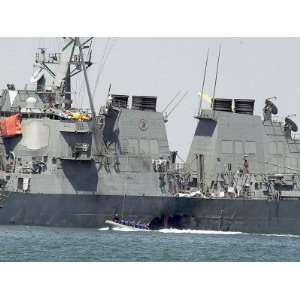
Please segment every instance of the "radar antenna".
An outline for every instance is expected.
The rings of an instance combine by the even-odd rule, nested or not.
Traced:
[[[209,49],[208,47],[207,53],[206,60],[205,64],[204,73],[202,84],[201,90],[200,101],[197,116],[196,114],[196,118],[199,118],[201,113],[203,99],[203,95],[205,84],[207,69],[209,54]]]
[[[168,104],[166,105],[162,111],[163,114],[167,109],[176,99],[179,95],[180,95],[181,91],[178,91]]]
[[[54,95],[56,108],[61,108],[63,103],[67,109],[71,108],[71,78],[82,71],[83,69],[82,65],[84,64],[87,70],[92,65],[91,58],[92,51],[91,48],[93,38],[89,38],[81,44],[81,50],[88,48],[87,59],[85,59],[80,55],[74,53],[78,45],[76,42],[77,38],[69,37],[64,38],[65,44],[60,53],[47,53],[46,48],[39,48],[40,52],[36,53],[35,65],[38,69],[31,78],[31,82],[39,84],[39,82],[46,73],[54,80],[47,86],[50,90],[45,91],[45,85],[40,85],[40,89],[37,91],[41,94],[50,94]]]
[[[81,43],[80,45],[80,39],[78,38],[76,38],[76,43],[79,49],[80,57],[80,59],[84,75],[86,85],[89,101],[92,117],[95,121],[96,115],[93,99],[87,74],[87,70],[84,58],[83,51],[83,47]]]
[[[263,109],[264,122],[265,121],[271,121],[272,119],[272,114],[274,115],[278,114],[278,110],[277,106],[270,100],[275,100],[278,98],[275,96],[271,97],[270,97],[265,100],[265,105]]]
[[[82,44],[80,43],[80,39],[78,36],[76,39],[76,45],[78,46],[79,50],[80,59],[84,75],[85,82],[88,95],[91,112],[92,118],[92,132],[94,136],[95,145],[96,151],[96,155],[101,155],[102,151],[102,149],[100,139],[100,130],[98,124],[97,125],[96,113],[94,105],[92,93],[91,91],[87,73],[87,68],[84,59],[83,51],[83,47],[84,43]]]
[[[164,122],[167,122],[168,120],[168,118],[180,104],[184,99],[187,96],[188,92],[189,91],[186,91],[173,106],[173,108],[172,106],[169,112],[165,112],[164,118]],[[177,98],[175,97],[173,100],[174,100]]]
[[[298,127],[297,124],[290,118],[296,116],[295,114],[293,115],[288,115],[285,119],[284,129],[286,137],[290,139],[292,138],[291,134],[292,132],[296,132],[298,131]]]
[[[218,77],[219,70],[219,66],[221,51],[221,43],[219,46],[219,51],[217,63],[216,73],[215,77],[214,86],[213,92],[212,103],[212,108],[214,107],[214,103],[215,97],[216,88]]]

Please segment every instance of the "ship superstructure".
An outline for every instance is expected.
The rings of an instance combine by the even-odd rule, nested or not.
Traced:
[[[265,101],[264,114],[263,118],[253,115],[255,101],[251,99],[218,99],[214,100],[213,109],[203,110],[198,117],[198,123],[188,157],[187,162],[191,169],[191,185],[200,188],[204,193],[222,196],[243,197],[259,199],[294,197],[300,197],[299,171],[300,155],[299,149],[300,141],[292,136],[292,132],[298,131],[296,125],[288,116],[283,123],[271,117],[278,113],[278,109],[269,98]]]
[[[36,55],[35,65],[37,69],[31,79],[36,89],[17,90],[13,84],[8,84],[7,89],[3,90],[0,100],[1,130],[0,148],[2,203],[3,208],[0,212],[1,223],[1,212],[5,215],[3,222],[20,223],[52,223],[51,219],[58,219],[57,212],[48,212],[44,222],[38,217],[34,220],[24,221],[23,215],[29,214],[33,219],[32,212],[40,205],[47,207],[51,199],[56,199],[58,212],[64,205],[62,199],[69,199],[84,208],[78,212],[78,218],[92,218],[86,224],[103,220],[106,213],[100,209],[94,210],[97,202],[110,196],[118,201],[118,205],[110,205],[111,201],[106,204],[110,214],[131,208],[130,199],[131,195],[138,202],[134,206],[143,205],[145,197],[156,197],[159,203],[161,198],[176,193],[175,179],[170,172],[170,155],[163,114],[156,111],[157,98],[150,96],[128,96],[109,93],[104,106],[96,113],[93,100],[91,96],[86,70],[91,66],[91,38],[81,43],[79,38],[65,38],[65,45],[60,53],[49,54],[44,48]],[[72,104],[71,78],[80,72],[84,72],[90,103],[90,108],[86,110],[75,109]],[[20,198],[23,204],[19,206],[19,213],[10,215],[5,213],[4,208],[13,204],[15,198]],[[41,203],[34,208],[26,198],[31,199],[35,197],[40,199]],[[65,215],[54,224],[73,224]],[[84,199],[91,196],[93,200],[92,208],[89,201],[81,203],[75,199]],[[19,131],[15,130],[17,126],[21,127]],[[156,212],[160,216],[160,209]]]

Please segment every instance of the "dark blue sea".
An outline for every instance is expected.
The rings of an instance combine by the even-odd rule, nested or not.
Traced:
[[[148,261],[166,261],[175,262],[179,261],[198,262],[221,262],[226,261],[235,262],[244,261],[248,262],[261,261],[300,261],[300,236],[277,235],[246,234],[235,232],[223,232],[166,229],[159,231],[146,232],[106,230],[108,228],[88,229],[18,226],[11,226],[0,226],[0,261],[45,261],[49,262],[64,261],[83,261],[104,262],[137,261],[141,262]]]

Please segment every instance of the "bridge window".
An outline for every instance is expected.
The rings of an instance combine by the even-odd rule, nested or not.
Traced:
[[[223,140],[222,143],[222,153],[225,154],[231,154],[233,151],[233,142],[230,140]]]

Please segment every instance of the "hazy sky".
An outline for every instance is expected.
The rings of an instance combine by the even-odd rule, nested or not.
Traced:
[[[300,124],[300,38],[118,38],[111,41],[114,45],[105,66],[94,101],[97,108],[104,103],[109,83],[112,83],[112,93],[135,95],[158,95],[158,110],[162,109],[178,91],[189,91],[188,95],[182,103],[171,115],[167,124],[169,143],[172,150],[178,150],[182,157],[186,157],[194,133],[196,122],[193,116],[197,110],[199,101],[197,94],[201,86],[206,52],[210,47],[210,55],[205,93],[212,94],[213,84],[219,43],[222,43],[222,50],[217,88],[215,97],[242,98],[256,98],[256,105],[255,112],[260,115],[264,104],[264,99],[271,96],[278,96],[276,103],[279,109],[279,118],[283,119],[287,114],[298,114],[294,119]],[[62,45],[62,41],[58,39],[44,38],[0,38],[0,83],[3,88],[9,83],[14,83],[17,88],[23,88],[31,76],[34,56],[37,47],[46,47],[55,51]],[[92,89],[94,88],[95,80],[107,38],[96,38],[94,44],[93,60],[97,63],[89,70]],[[77,91],[75,104],[88,107],[88,100],[82,84],[82,78],[78,78],[73,86]]]

